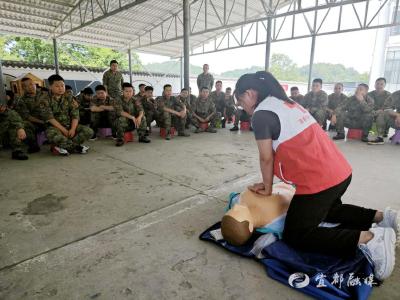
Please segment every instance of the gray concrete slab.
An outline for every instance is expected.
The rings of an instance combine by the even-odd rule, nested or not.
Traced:
[[[211,244],[199,241],[198,234],[221,218],[227,195],[232,191],[239,191],[259,177],[257,150],[251,133],[237,134],[222,130],[217,134],[199,134],[186,139],[178,137],[168,142],[155,137],[151,145],[132,143],[117,149],[110,140],[101,140],[91,143],[92,152],[85,156],[75,155],[67,158],[53,157],[44,152],[34,155],[26,162],[9,161],[8,152],[0,151],[0,299],[307,299],[303,295],[266,277],[263,267],[254,261],[234,256]],[[372,147],[355,141],[337,143],[354,168],[354,179],[344,198],[346,202],[377,208],[389,206],[400,209],[398,190],[400,167],[398,160],[400,148],[390,145]],[[375,289],[371,298],[394,299],[400,297],[400,268],[396,266],[394,273],[381,287]]]

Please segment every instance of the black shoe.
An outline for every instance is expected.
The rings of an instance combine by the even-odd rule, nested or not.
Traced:
[[[146,130],[145,135],[146,137],[149,136],[150,132],[149,134],[149,130]]]
[[[384,139],[381,137],[377,137],[376,139],[368,142],[369,145],[383,145],[384,143]]]
[[[333,137],[333,140],[341,140],[345,139],[345,135],[342,133],[337,133],[337,135]]]
[[[90,139],[88,140],[93,141],[97,140],[97,135],[94,131],[94,133]]]
[[[361,141],[367,143],[369,142],[368,136],[362,136]]]
[[[149,143],[152,141],[145,136],[141,136],[140,138],[139,136],[139,143]]]
[[[234,127],[229,130],[231,131],[238,131],[239,130],[238,126],[234,125]]]
[[[124,145],[124,140],[122,138],[118,138],[116,141],[116,142],[115,146],[119,147]]]
[[[223,121],[222,124],[222,128],[225,128],[226,126],[226,121]]]
[[[388,137],[388,133],[384,133],[383,138],[387,138]]]
[[[251,125],[249,129],[252,133],[253,129],[252,126]]]
[[[19,150],[17,151],[13,151],[12,154],[12,159],[17,160],[28,160],[28,156],[23,152]]]
[[[29,146],[27,151],[31,154],[31,153],[35,153],[40,151],[40,147],[36,144],[37,145],[33,145]]]

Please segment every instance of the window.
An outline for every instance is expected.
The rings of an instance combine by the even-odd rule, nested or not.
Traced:
[[[391,89],[392,90],[399,85],[400,85],[400,50],[388,50],[386,56],[385,68],[384,77],[386,78],[387,82],[387,89]],[[399,33],[400,35],[400,30]]]

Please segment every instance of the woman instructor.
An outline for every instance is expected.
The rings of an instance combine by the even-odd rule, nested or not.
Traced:
[[[296,193],[288,209],[283,235],[283,240],[295,248],[307,251],[331,254],[339,256],[353,256],[358,246],[374,264],[375,276],[381,280],[387,278],[392,272],[394,267],[398,212],[388,209],[383,212],[342,203],[341,198],[350,183],[352,175],[351,167],[343,155],[307,110],[287,97],[279,82],[268,71],[242,75],[236,85],[235,96],[238,102],[248,114],[252,115],[252,124],[259,152],[260,164],[263,182],[249,186],[250,190],[265,195],[271,195],[274,174],[283,181],[296,186]],[[322,222],[341,223],[336,227],[327,228],[319,226]],[[377,223],[377,227],[371,228],[373,223]]]

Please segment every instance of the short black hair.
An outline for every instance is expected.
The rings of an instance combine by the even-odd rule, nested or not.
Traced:
[[[367,84],[363,83],[362,83],[358,85],[364,87],[367,89],[368,90],[369,90],[369,86]]]
[[[188,90],[187,88],[183,88],[182,87],[181,92],[185,91],[189,91]]]
[[[54,74],[52,75],[49,77],[48,76],[48,81],[51,86],[55,81],[62,81],[64,82],[63,76],[62,78],[61,76],[57,74]]]
[[[206,86],[202,86],[204,87],[201,87],[200,92],[206,89],[208,90],[210,89]]]
[[[83,94],[88,95],[93,95],[94,93],[92,89],[93,88],[87,87],[82,91]]]
[[[29,80],[31,80],[31,78],[27,77],[23,77],[25,78],[22,78],[21,82],[25,82]]]
[[[228,87],[227,86],[226,91],[228,90],[232,90],[232,88],[230,87]]]
[[[300,89],[296,86],[292,86],[294,87],[291,87],[290,91],[293,91],[298,90]]]
[[[163,87],[163,89],[164,91],[167,87],[171,87],[172,89],[172,85],[170,84],[165,84]]]
[[[11,99],[12,100],[13,100],[15,95],[13,91],[9,90],[6,90],[6,95],[10,97]]]
[[[114,59],[110,61],[110,66],[115,63],[118,64],[117,60]]]
[[[95,87],[95,91],[106,91],[106,89],[104,85],[98,85]]]
[[[149,90],[153,91],[155,89],[151,86],[146,86],[145,89],[145,91],[149,91]]]
[[[221,83],[222,86],[222,82],[223,81],[219,80],[214,83],[216,84]]]
[[[313,81],[313,83],[320,83],[322,85],[323,82],[321,78],[315,78]]]
[[[73,90],[71,86],[69,85],[65,85],[65,89],[68,90]]]
[[[125,88],[132,88],[133,89],[132,83],[131,85],[129,82],[124,82],[122,85],[123,90]]]
[[[386,78],[382,77],[378,77],[380,78],[377,78],[375,82],[381,81],[381,80],[385,82],[386,85]]]
[[[334,84],[336,85],[340,85],[343,89],[344,87],[343,83],[339,82],[338,82],[336,83]]]
[[[139,90],[142,86],[146,86],[146,85],[142,83],[140,84],[139,84],[138,88],[139,86]]]

